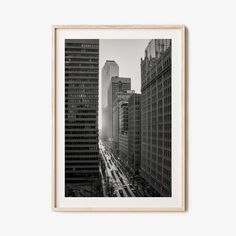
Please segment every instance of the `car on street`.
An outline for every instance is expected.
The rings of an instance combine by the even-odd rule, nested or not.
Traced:
[[[121,197],[124,197],[124,194],[122,189],[120,189],[118,190]]]
[[[128,186],[124,186],[124,189],[126,193],[129,197],[133,197],[132,196],[127,187]]]
[[[135,189],[133,185],[132,184],[128,184],[128,186],[131,190]]]

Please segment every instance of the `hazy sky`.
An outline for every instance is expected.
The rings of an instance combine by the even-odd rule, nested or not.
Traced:
[[[102,68],[104,65],[106,60],[114,60],[119,66],[119,77],[127,77],[131,78],[131,89],[136,92],[140,93],[141,80],[141,76],[140,63],[141,57],[144,57],[144,52],[150,39],[144,40],[146,39],[100,39],[99,42],[100,46],[99,55],[99,67],[100,85],[100,89],[99,93],[101,96],[101,76]]]
[[[136,92],[140,92],[141,79],[140,70],[140,61],[141,57],[144,57],[144,51],[149,41],[144,39],[101,39],[100,42],[99,68],[101,77],[101,72],[106,60],[112,60],[116,61],[119,66],[120,75],[118,76],[125,77],[131,77],[131,88],[135,90]]]

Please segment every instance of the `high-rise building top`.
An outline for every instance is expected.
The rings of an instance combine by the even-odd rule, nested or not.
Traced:
[[[135,93],[135,90],[128,90],[126,91],[120,91],[116,93],[115,99],[113,103],[113,108],[119,104],[119,102],[124,101],[128,101],[128,99],[129,99],[131,95]]]
[[[145,50],[145,57],[152,58],[160,58],[161,55],[170,47],[171,43],[171,39],[153,39],[149,41],[148,45]]]
[[[115,76],[111,78],[111,80],[108,91],[108,105],[112,105],[116,97],[116,93],[119,92],[125,92],[131,89],[131,78],[123,77],[122,77]]]
[[[119,76],[119,67],[117,63],[115,61],[111,60],[106,60],[106,61],[102,69],[102,79],[101,83],[102,87],[101,102],[102,107],[106,107],[107,105],[107,94],[110,82],[112,77],[117,76]]]

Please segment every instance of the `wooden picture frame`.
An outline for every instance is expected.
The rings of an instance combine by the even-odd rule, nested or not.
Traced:
[[[186,210],[186,136],[186,64],[186,28],[182,25],[56,25],[52,27],[52,204],[52,210],[55,211],[91,212],[182,212]],[[180,54],[178,57],[180,61],[178,65],[180,72],[180,77],[178,82],[181,89],[180,94],[181,103],[179,109],[181,121],[181,133],[178,134],[182,139],[178,142],[182,145],[179,145],[181,156],[178,165],[181,166],[179,184],[180,187],[179,192],[179,201],[177,206],[173,205],[163,207],[156,206],[154,203],[154,206],[139,205],[136,207],[126,205],[117,207],[116,205],[103,207],[94,205],[84,206],[86,207],[76,205],[70,206],[65,206],[59,203],[58,190],[59,183],[58,174],[59,170],[58,165],[59,162],[58,157],[59,151],[57,150],[58,144],[58,129],[57,131],[58,123],[58,102],[57,98],[58,94],[57,88],[59,83],[58,78],[59,74],[58,69],[58,51],[60,46],[58,42],[58,32],[64,30],[68,32],[75,31],[93,31],[98,30],[105,31],[114,30],[127,32],[130,31],[156,31],[178,31],[180,44],[178,46]],[[97,197],[92,199],[96,201]]]

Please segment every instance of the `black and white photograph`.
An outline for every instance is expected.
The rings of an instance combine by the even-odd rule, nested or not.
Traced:
[[[171,72],[171,46],[171,39],[164,39],[65,39],[65,197],[171,197],[172,176],[171,171],[171,84],[172,79]]]
[[[1,145],[0,184],[1,188],[0,203],[0,236],[68,236],[72,235],[93,236],[121,236],[125,235],[144,236],[148,234],[164,236],[236,236],[236,189],[235,185],[236,175],[236,91],[236,29],[236,0],[200,1],[181,0],[177,1],[165,0],[127,1],[92,0],[88,1],[72,0],[63,1],[1,0],[0,4],[1,34],[0,40],[1,118],[0,127]]]
[[[184,205],[185,178],[184,173],[185,142],[184,129],[185,125],[184,68],[185,64],[184,51],[184,26],[84,26],[54,27],[54,72],[53,77],[54,93],[53,97],[54,111],[54,123],[53,183],[53,204],[57,210],[97,210],[112,211],[132,210],[163,211],[167,210],[183,211]]]

